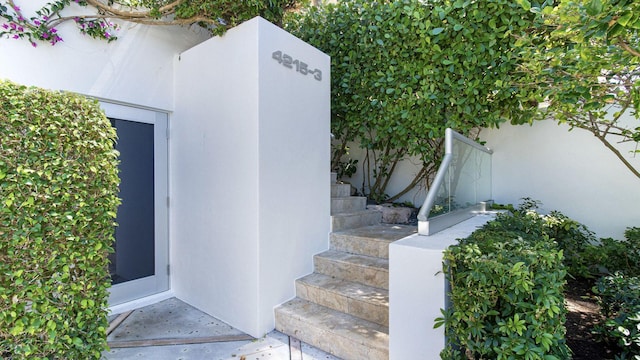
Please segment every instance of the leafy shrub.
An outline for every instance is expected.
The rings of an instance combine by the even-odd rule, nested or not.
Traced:
[[[549,237],[555,240],[563,251],[564,255],[564,263],[569,274],[575,277],[589,277],[598,269],[594,269],[594,264],[588,255],[590,251],[597,242],[595,234],[584,225],[570,218],[558,211],[553,211],[549,214],[543,216],[547,229],[545,232]]]
[[[635,227],[625,230],[625,240],[617,240],[610,238],[606,238],[600,239],[600,244],[589,252],[587,256],[592,263],[599,265],[600,272],[606,274],[613,274],[617,272],[621,272],[628,276],[640,276],[640,228]]]
[[[574,277],[592,277],[592,274],[598,271],[594,257],[597,256],[596,247],[597,241],[594,233],[584,225],[570,218],[558,211],[553,211],[546,215],[536,212],[541,202],[525,197],[517,208],[512,205],[500,205],[496,207],[508,210],[516,216],[511,220],[501,220],[500,227],[513,231],[517,230],[526,234],[530,233],[548,237],[554,240],[563,251],[564,261],[568,274]],[[524,216],[529,216],[529,222],[523,223],[519,220]]]
[[[107,255],[111,249],[115,213],[118,203],[117,153],[112,149],[116,133],[95,102],[74,94],[47,91],[0,81],[0,357],[7,359],[81,359],[98,358],[106,347],[107,303],[109,280]]]
[[[532,211],[522,211],[511,214],[503,214],[445,252],[445,271],[451,287],[450,295],[451,307],[443,312],[443,317],[437,320],[436,326],[445,325],[445,332],[450,343],[441,355],[443,359],[569,359],[569,349],[565,341],[565,313],[563,291],[566,273],[563,263],[563,252],[547,234],[544,219]]]
[[[598,297],[598,302],[601,308],[602,313],[605,318],[604,321],[595,328],[595,332],[599,334],[606,340],[614,343],[620,348],[620,352],[615,359],[640,359],[640,277],[629,277],[617,272],[616,274],[604,277],[598,280],[594,289]]]

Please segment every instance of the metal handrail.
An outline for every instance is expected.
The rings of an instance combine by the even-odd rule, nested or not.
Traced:
[[[445,129],[445,155],[432,184],[432,185],[428,192],[424,202],[418,213],[417,217],[419,221],[427,221],[428,216],[435,202],[438,190],[442,184],[447,170],[453,158],[453,141],[454,139],[462,142],[474,148],[489,154],[494,152],[490,149],[481,145],[474,141],[456,132],[449,128]]]

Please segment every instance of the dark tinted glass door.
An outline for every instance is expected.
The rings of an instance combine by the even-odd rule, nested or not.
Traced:
[[[111,257],[110,271],[113,285],[154,275],[155,271],[155,234],[154,171],[154,125],[152,124],[115,119],[111,119],[112,125],[117,129],[118,139],[116,148],[120,153],[119,175],[121,180],[120,189],[120,196],[122,203],[118,210],[116,221],[118,225],[115,232],[115,252]]]

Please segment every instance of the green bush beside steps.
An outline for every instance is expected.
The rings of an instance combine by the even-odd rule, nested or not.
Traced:
[[[96,101],[71,93],[56,92],[23,86],[0,80],[0,359],[98,359],[107,347],[106,337],[108,288],[110,284],[107,255],[112,249],[114,221],[119,200],[118,195],[117,153],[113,148],[116,134]]]
[[[535,212],[522,210],[507,214],[499,214],[496,219],[445,251],[445,272],[450,285],[450,307],[443,311],[443,317],[436,320],[436,326],[444,325],[448,344],[440,356],[444,359],[570,359],[570,351],[565,340],[565,313],[563,289],[566,274],[563,251],[548,234],[544,219]]]

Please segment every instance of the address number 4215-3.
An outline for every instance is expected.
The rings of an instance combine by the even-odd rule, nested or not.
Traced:
[[[310,70],[307,64],[297,59],[293,59],[290,55],[286,54],[279,50],[272,53],[272,58],[274,59],[284,66],[293,70],[294,66],[296,71],[303,75],[313,75],[316,80],[321,81],[322,79],[322,72],[318,69]]]

